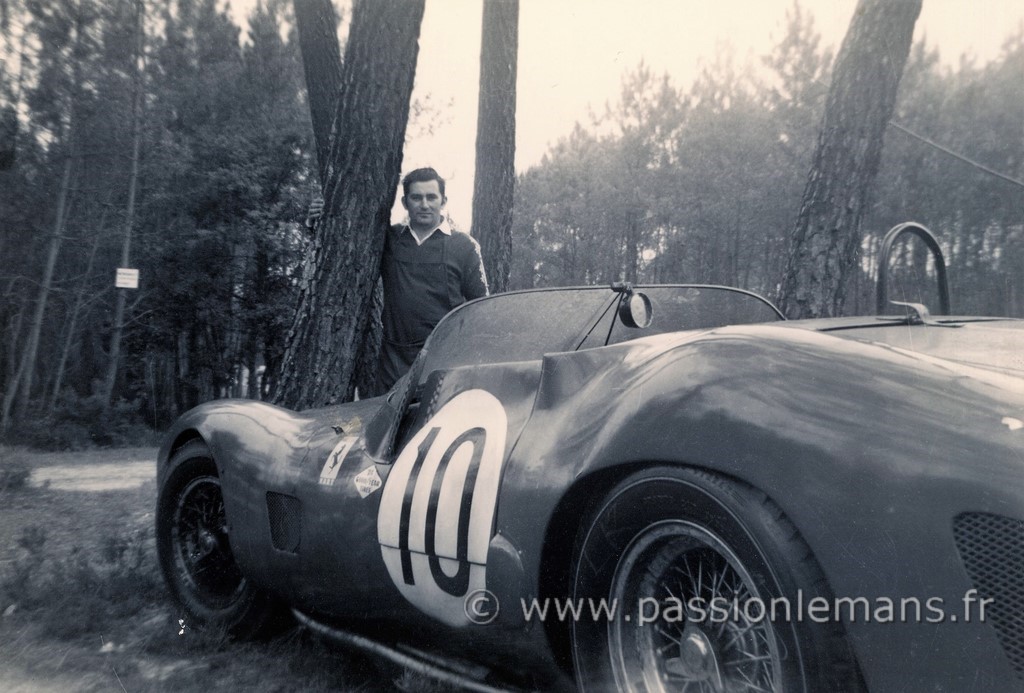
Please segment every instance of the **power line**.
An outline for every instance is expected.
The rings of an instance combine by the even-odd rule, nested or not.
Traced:
[[[1024,189],[1024,182],[994,170],[980,163],[966,157],[929,139],[910,130],[904,126],[891,120],[889,124],[898,130],[918,140],[976,168],[991,175],[995,176],[1019,187]]]

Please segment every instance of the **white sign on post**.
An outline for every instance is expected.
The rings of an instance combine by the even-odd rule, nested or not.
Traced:
[[[115,288],[137,289],[139,280],[139,270],[128,268],[117,268],[116,273]]]

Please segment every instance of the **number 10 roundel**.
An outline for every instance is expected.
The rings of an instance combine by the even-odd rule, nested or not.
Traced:
[[[464,602],[467,594],[486,587],[486,556],[491,537],[507,433],[507,416],[499,400],[486,391],[477,389],[461,393],[444,405],[402,450],[386,480],[378,515],[378,539],[390,577],[404,597],[418,609],[451,626],[469,625]]]

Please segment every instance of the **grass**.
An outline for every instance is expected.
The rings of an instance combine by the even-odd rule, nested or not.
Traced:
[[[31,470],[24,466],[16,465],[0,467],[0,492],[21,489],[27,485]]]
[[[233,641],[220,632],[181,630],[157,564],[153,534],[154,481],[132,490],[92,492],[60,491],[28,485],[29,471],[45,466],[153,459],[155,450],[99,450],[75,453],[37,453],[22,449],[0,448],[0,479],[16,477],[10,470],[20,470],[14,482],[0,488],[0,659],[0,681],[5,691],[176,691],[305,691],[448,690],[432,682],[401,671],[382,669],[365,658],[340,651],[296,628],[269,642],[251,643]]]
[[[17,490],[23,488],[27,485],[32,469],[30,465],[31,454],[23,449],[0,446],[0,500],[4,492]]]

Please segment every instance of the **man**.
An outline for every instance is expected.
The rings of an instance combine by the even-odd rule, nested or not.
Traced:
[[[408,222],[391,227],[386,238],[381,271],[384,290],[383,333],[377,391],[385,391],[408,370],[433,328],[447,312],[467,301],[487,295],[487,285],[479,244],[469,235],[450,228],[442,213],[447,202],[444,179],[431,167],[411,171],[402,181],[403,191],[402,204],[409,214]]]
[[[467,234],[451,229],[443,213],[447,201],[444,180],[433,168],[420,168],[411,172],[402,180],[403,194],[401,201],[408,214],[408,222],[390,227],[386,235],[381,271],[384,293],[383,330],[376,392],[384,393],[408,370],[434,327],[447,312],[467,301],[487,295],[488,290],[479,244]],[[305,224],[312,228],[322,212],[323,199],[313,201]]]

